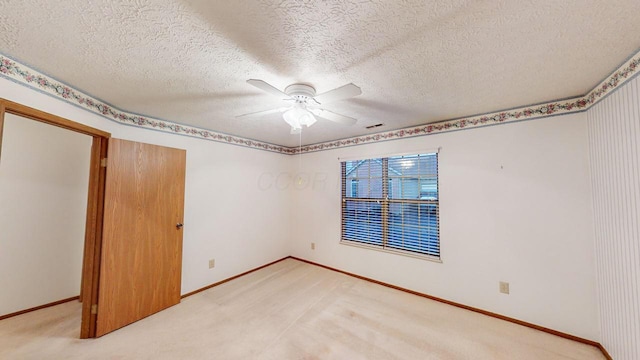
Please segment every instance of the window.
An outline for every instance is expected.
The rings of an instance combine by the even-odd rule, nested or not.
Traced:
[[[351,182],[351,197],[353,197],[357,198],[358,196],[358,181],[357,179],[353,179]]]
[[[438,160],[438,153],[408,155],[341,162],[342,180],[342,242],[360,244],[384,249],[440,258],[439,231]]]

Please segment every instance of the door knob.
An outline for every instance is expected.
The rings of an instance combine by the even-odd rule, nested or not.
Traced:
[[[183,227],[183,223],[177,223],[176,226],[177,229],[181,229]]]

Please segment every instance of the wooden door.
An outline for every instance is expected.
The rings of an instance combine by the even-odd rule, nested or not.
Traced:
[[[104,205],[104,213],[97,310],[96,336],[100,336],[134,322],[180,302],[182,255],[182,229],[185,179],[186,151],[182,150],[116,139],[109,139]]]

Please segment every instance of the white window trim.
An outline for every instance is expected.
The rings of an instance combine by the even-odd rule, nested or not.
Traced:
[[[339,244],[359,248],[360,248],[398,255],[429,261],[437,263],[443,263],[442,257],[439,258],[431,255],[417,253],[398,249],[386,248],[380,246],[374,245],[370,245],[365,243],[354,241],[341,239]]]
[[[375,154],[340,156],[338,158],[339,162],[365,160],[381,158],[388,158],[393,157],[413,155],[420,154],[427,154],[440,153],[442,146],[437,148],[427,149],[422,149],[415,151],[396,153]]]

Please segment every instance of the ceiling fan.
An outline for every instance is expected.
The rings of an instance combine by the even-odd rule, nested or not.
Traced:
[[[315,123],[318,119],[324,119],[348,126],[355,124],[358,121],[354,118],[339,114],[322,108],[322,105],[336,101],[342,100],[357,96],[362,93],[361,89],[357,86],[351,83],[329,91],[316,95],[315,88],[309,85],[297,83],[288,86],[282,91],[262,80],[254,79],[248,79],[248,83],[268,93],[287,101],[293,101],[293,105],[286,107],[282,107],[261,111],[244,114],[236,117],[260,116],[268,114],[282,112],[283,118],[291,127],[291,133],[296,134],[300,133],[303,125],[309,127]]]

